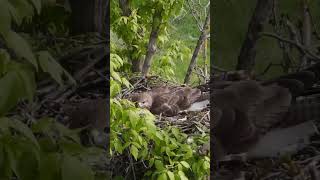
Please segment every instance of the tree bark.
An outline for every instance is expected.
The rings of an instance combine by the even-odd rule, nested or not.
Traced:
[[[109,33],[107,30],[107,13],[109,10],[108,8],[109,0],[89,0],[91,1],[85,0],[69,0],[71,11],[72,9],[71,20],[72,21],[71,28],[71,33],[74,34],[80,34],[90,32],[97,32],[103,34]]]
[[[153,17],[152,28],[149,40],[147,52],[142,69],[143,76],[147,76],[149,72],[151,66],[152,60],[152,58],[156,51],[156,41],[157,41],[160,29],[160,27],[162,19],[161,14],[162,10],[156,9],[156,10]]]
[[[302,10],[303,20],[302,25],[303,23],[302,32],[302,38],[303,36],[302,42],[302,46],[303,44],[306,48],[310,48],[311,44],[311,36],[312,32],[311,25],[311,20],[309,12],[308,5],[306,1],[303,1],[302,6]],[[302,54],[301,59],[301,67],[298,68],[305,68],[312,64],[311,63],[310,60],[306,54]]]
[[[274,2],[274,0],[258,0],[252,17],[251,18],[246,36],[246,37],[242,46],[241,49],[238,59],[238,63],[236,69],[239,70],[247,70],[252,71],[254,67],[255,63],[256,51],[256,44],[259,38],[259,33],[263,31],[263,26],[269,19],[271,15]]]
[[[202,45],[206,38],[207,34],[207,29],[209,28],[210,22],[210,10],[209,8],[207,16],[205,21],[199,38],[195,49],[192,56],[187,72],[183,83],[188,84],[190,80],[192,71],[193,70],[196,63],[196,60]]]

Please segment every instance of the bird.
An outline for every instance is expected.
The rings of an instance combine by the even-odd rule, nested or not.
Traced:
[[[204,95],[199,89],[186,86],[159,86],[161,87],[156,87],[150,90],[145,92],[132,94],[130,98],[132,101],[137,103],[139,108],[144,108],[149,109],[151,113],[164,116],[171,117],[176,115],[180,112],[187,109],[194,103],[209,98],[209,95]]]
[[[266,144],[277,150],[276,146],[283,148],[287,143],[296,142],[295,138],[299,136],[303,138],[313,132],[318,132],[313,124],[307,121],[309,120],[320,119],[320,113],[316,113],[320,108],[320,104],[316,101],[310,104],[303,101],[297,101],[298,97],[305,91],[311,89],[317,79],[317,74],[309,70],[293,73],[268,80],[260,81],[248,79],[233,81],[217,80],[211,84],[211,93],[210,100],[212,109],[211,128],[212,141],[211,146],[214,156],[218,160],[229,154],[237,154],[246,153],[253,156],[258,157],[266,155],[274,155],[275,152],[268,152]],[[289,132],[298,132],[299,128],[305,130],[295,135]],[[315,113],[309,113],[311,108]],[[280,133],[285,131],[285,135]],[[272,147],[272,143],[277,145]]]
[[[80,102],[66,103],[61,107],[65,113],[69,118],[69,122],[68,125],[70,129],[80,129],[84,128],[84,129],[89,131],[93,138],[94,144],[103,147],[108,148],[109,140],[108,141],[109,136],[108,135],[110,131],[110,123],[108,119],[110,113],[108,102],[105,98],[94,99],[87,100]],[[83,138],[86,139],[82,142],[87,145],[87,138]],[[82,137],[86,137],[83,135],[86,133],[82,133]]]

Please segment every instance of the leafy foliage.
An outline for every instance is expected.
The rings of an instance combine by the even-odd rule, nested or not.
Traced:
[[[33,101],[35,95],[36,85],[36,75],[41,72],[46,73],[61,86],[70,83],[76,83],[71,76],[54,58],[47,50],[34,48],[26,37],[31,37],[26,34],[15,31],[25,23],[34,23],[30,20],[36,15],[41,15],[41,0],[5,0],[0,2],[0,39],[3,40],[0,49],[0,153],[0,179],[11,179],[15,177],[22,180],[41,179],[41,180],[66,179],[81,179],[88,180],[96,178],[91,166],[92,157],[99,158],[106,158],[106,154],[101,149],[93,148],[87,148],[81,145],[78,132],[67,128],[53,119],[47,118],[39,119],[32,123],[30,127],[24,123],[22,118],[18,115],[14,116],[8,116],[9,112],[22,100]]]
[[[191,50],[182,43],[184,42],[178,41],[174,41],[168,45],[170,47],[165,48],[165,51],[164,51],[157,56],[155,57],[155,61],[153,66],[152,69],[154,73],[169,80],[177,82],[181,82],[181,81],[184,77],[185,73],[179,76],[178,75],[179,70],[181,71],[182,67],[180,65],[185,64],[186,60],[191,58]]]
[[[10,179],[14,173],[20,180],[39,179],[82,179],[86,180],[90,179],[94,179],[94,174],[87,162],[91,156],[105,156],[101,149],[93,148],[86,148],[81,146],[79,138],[76,131],[69,129],[49,118],[44,118],[33,124],[31,129],[19,120],[18,119],[2,117],[0,120],[1,127],[0,132],[0,158],[1,173],[0,175],[1,179]]]
[[[162,130],[155,125],[155,118],[148,110],[136,108],[134,104],[128,100],[116,98],[117,94],[121,92],[121,87],[123,86],[127,88],[130,87],[125,79],[120,77],[119,73],[116,70],[120,68],[123,63],[121,57],[115,54],[111,54],[111,74],[110,91],[111,97],[110,101],[111,141],[110,143],[112,155],[121,154],[126,154],[133,157],[135,161],[145,161],[148,165],[148,171],[143,175],[148,179],[189,179],[201,179],[208,174],[210,167],[210,157],[198,155],[195,150],[200,145],[206,141],[208,141],[208,135],[204,134],[199,137],[195,137],[189,136],[181,132],[178,128],[170,127]]]
[[[159,0],[150,2],[148,1],[131,1],[128,5],[131,12],[128,16],[123,16],[123,12],[120,8],[118,1],[113,0],[111,3],[111,7],[113,7],[111,13],[111,29],[115,32],[118,37],[122,39],[127,47],[125,51],[127,55],[130,62],[139,60],[143,59],[146,54],[147,49],[147,45],[152,27],[152,24],[160,24],[160,31],[158,41],[160,44],[160,46],[168,41],[168,33],[167,28],[170,22],[170,17],[178,15],[183,6],[183,0]],[[154,23],[154,16],[155,12],[161,12],[161,17]]]

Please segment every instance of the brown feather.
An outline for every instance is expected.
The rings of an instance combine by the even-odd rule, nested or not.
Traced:
[[[152,113],[157,114],[162,114],[165,116],[171,116],[178,115],[179,111],[184,110],[190,107],[192,103],[193,103],[204,97],[199,89],[188,87],[156,87],[149,91],[144,92],[132,95],[131,100],[138,103],[138,107],[149,109]]]
[[[287,89],[276,85],[270,85],[263,88],[257,81],[239,81],[224,89],[214,92],[211,101],[214,105],[214,108],[219,108],[222,112],[221,118],[217,126],[212,130],[217,138],[224,147],[228,153],[237,153],[247,151],[258,139],[262,135],[270,128],[281,120],[289,108],[291,100],[291,95]]]

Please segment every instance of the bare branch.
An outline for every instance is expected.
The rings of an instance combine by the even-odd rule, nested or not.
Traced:
[[[263,32],[258,35],[263,36],[272,37],[282,41],[283,42],[288,43],[295,46],[297,49],[303,53],[310,55],[313,59],[318,60],[320,60],[320,57],[315,54],[312,52],[306,47],[302,45],[298,42],[291,40],[283,38],[276,34],[267,32]]]

